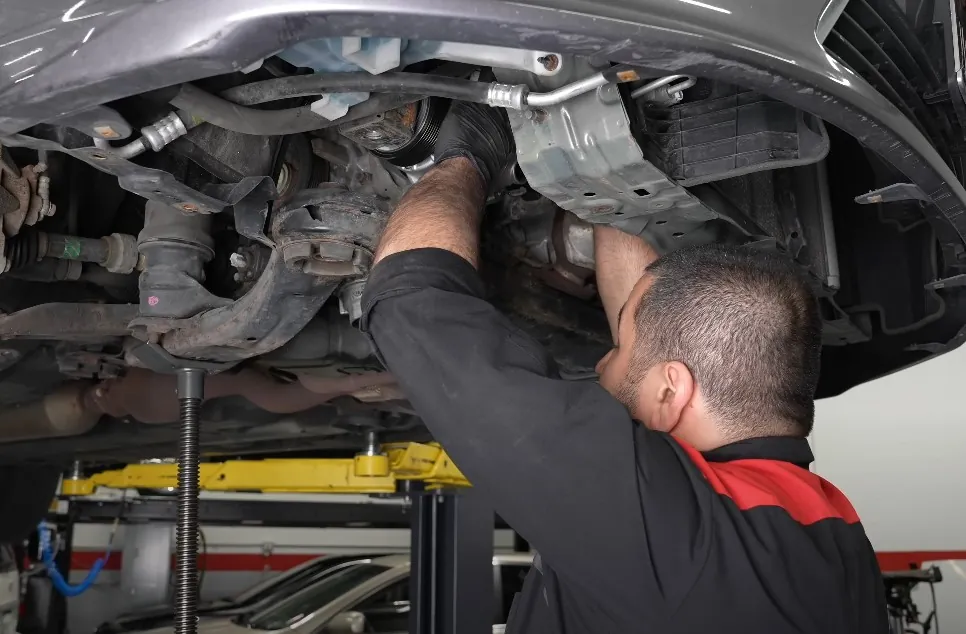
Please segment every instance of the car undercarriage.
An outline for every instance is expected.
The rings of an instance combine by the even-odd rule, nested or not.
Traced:
[[[433,143],[452,99],[505,107],[516,145],[516,161],[493,183],[483,224],[483,275],[494,302],[549,349],[565,379],[594,380],[594,365],[611,345],[607,322],[594,285],[593,224],[608,224],[645,238],[663,252],[690,245],[724,243],[783,253],[808,273],[820,302],[825,331],[819,396],[830,396],[957,346],[966,323],[962,153],[966,108],[957,73],[961,69],[956,9],[927,2],[903,10],[891,0],[854,0],[845,5],[802,3],[821,45],[805,54],[790,39],[786,59],[770,39],[758,48],[735,44],[740,31],[690,49],[700,21],[674,35],[661,32],[661,19],[620,20],[618,7],[602,7],[594,30],[574,12],[556,11],[557,27],[527,30],[548,8],[534,7],[490,20],[457,15],[459,3],[429,15],[416,9],[394,16],[311,9],[299,18],[250,3],[226,4],[156,50],[133,44],[131,29],[153,19],[159,32],[178,9],[98,3],[48,11],[47,19],[63,31],[45,60],[43,19],[9,33],[0,92],[0,212],[3,218],[3,271],[0,275],[0,463],[62,466],[76,460],[103,466],[172,455],[178,435],[174,369],[184,360],[209,372],[201,418],[202,451],[222,455],[321,455],[358,449],[367,430],[388,439],[426,440],[421,421],[355,324],[375,246],[392,207],[432,164]]]

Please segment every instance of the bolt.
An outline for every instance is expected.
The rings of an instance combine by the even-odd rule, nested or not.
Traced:
[[[537,58],[537,62],[538,62],[543,66],[545,70],[552,72],[556,70],[559,66],[560,61],[558,56],[554,54],[548,54],[548,55]]]
[[[380,140],[384,138],[384,134],[380,130],[376,129],[373,129],[366,131],[364,135],[367,139],[375,141]]]
[[[230,264],[233,268],[240,269],[244,269],[248,267],[249,263],[246,257],[241,253],[231,253],[229,260]]]

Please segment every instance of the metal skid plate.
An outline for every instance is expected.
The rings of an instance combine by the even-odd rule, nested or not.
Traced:
[[[656,229],[653,225],[664,226],[673,217],[676,238],[706,222],[721,217],[687,190],[674,182],[645,158],[632,133],[630,123],[617,86],[608,85],[554,106],[522,112],[507,110],[516,143],[518,163],[527,178],[529,185],[564,209],[572,212],[585,221],[613,225],[635,235]]]

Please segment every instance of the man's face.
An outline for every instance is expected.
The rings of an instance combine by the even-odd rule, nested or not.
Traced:
[[[596,368],[601,386],[623,403],[633,417],[647,424],[647,405],[640,402],[639,389],[641,382],[646,380],[646,373],[643,377],[638,369],[633,368],[634,348],[640,343],[636,340],[638,335],[635,323],[635,314],[641,299],[653,281],[652,276],[645,274],[637,283],[621,311],[616,345],[601,359]]]

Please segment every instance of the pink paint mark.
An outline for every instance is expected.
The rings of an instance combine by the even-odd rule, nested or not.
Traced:
[[[148,299],[148,304],[151,306],[155,306],[159,303],[160,299],[156,296],[149,296]]]

